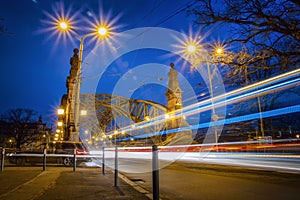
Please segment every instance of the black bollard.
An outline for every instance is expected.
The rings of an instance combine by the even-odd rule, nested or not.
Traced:
[[[103,146],[102,151],[103,152],[102,159],[102,173],[104,176],[105,172],[105,149]]]
[[[155,145],[153,145],[152,148],[152,174],[153,190],[153,200],[159,200],[159,177],[158,160],[158,147]]]
[[[46,169],[46,158],[47,150],[48,149],[44,148],[43,153],[43,171],[47,170]]]
[[[74,149],[73,162],[73,172],[76,172],[76,149]]]
[[[114,182],[114,187],[117,187],[118,185],[118,149],[119,148],[115,147],[115,167]]]
[[[4,167],[5,153],[5,148],[2,148],[2,152],[1,161],[1,172],[4,171]]]

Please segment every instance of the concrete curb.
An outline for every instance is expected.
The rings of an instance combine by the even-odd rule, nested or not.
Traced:
[[[122,179],[125,182],[135,189],[137,191],[140,193],[144,194],[145,196],[151,200],[153,200],[153,193],[144,188],[140,186],[136,183],[132,181],[123,174],[119,172],[118,175],[118,177]],[[110,171],[114,174],[115,170],[111,168],[107,166],[106,165],[105,169]],[[102,168],[102,166],[98,165],[97,166],[93,166],[93,167],[98,168]],[[90,166],[85,166],[88,167],[92,167]],[[159,199],[161,200],[161,198]]]
[[[153,199],[153,195],[152,192],[151,192],[140,186],[136,183],[132,181],[124,175],[120,173],[118,175],[119,179],[120,178],[125,182],[135,189],[137,191],[140,193],[144,194],[147,197],[152,200]]]

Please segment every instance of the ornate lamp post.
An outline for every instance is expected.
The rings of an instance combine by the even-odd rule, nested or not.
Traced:
[[[65,123],[67,128],[66,129],[68,136],[68,140],[75,141],[79,140],[78,134],[79,136],[79,127],[80,129],[79,121],[79,117],[81,113],[79,109],[80,107],[80,98],[81,76],[82,61],[83,56],[84,42],[86,38],[92,36],[96,36],[102,39],[106,37],[109,33],[109,28],[104,25],[99,25],[94,27],[94,30],[88,33],[81,35],[75,30],[70,25],[68,20],[61,20],[57,22],[58,30],[65,34],[71,35],[72,32],[80,42],[79,50],[75,48],[74,51],[74,56],[71,58],[70,63],[72,65],[70,78],[69,76],[68,81],[68,86],[69,90],[68,99],[70,103],[69,107],[65,109],[65,115],[67,115]],[[79,52],[79,57],[78,55]]]
[[[211,70],[210,64],[210,60],[215,56],[219,57],[220,56],[223,54],[224,50],[221,46],[215,47],[212,52],[213,52],[213,55],[206,55],[210,58],[198,58],[197,55],[199,47],[196,46],[200,44],[193,42],[191,43],[186,45],[185,51],[186,49],[186,54],[192,57],[192,63],[193,65],[197,65],[201,63],[208,63],[207,65],[207,69],[209,84],[209,90],[211,97],[212,111],[211,118],[213,121],[217,121],[219,117],[218,116],[216,113],[214,103],[214,99],[213,84],[212,82],[214,71]],[[217,146],[218,140],[218,135],[217,130],[214,126],[213,128],[214,132],[215,143]]]

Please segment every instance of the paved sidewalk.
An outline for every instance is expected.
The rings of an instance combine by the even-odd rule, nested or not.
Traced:
[[[95,168],[77,167],[76,172],[73,172],[73,168],[61,167],[47,167],[46,171],[42,171],[41,166],[33,167],[24,166],[26,167],[6,167],[3,172],[0,172],[0,200],[30,200],[34,199],[39,200],[78,200],[82,199],[86,200],[95,199],[126,199],[148,200],[149,193],[140,190],[138,191],[133,188],[134,184],[127,184],[131,182],[118,178],[118,187],[114,187],[114,175],[110,170],[106,170],[106,174],[102,176],[101,168]]]

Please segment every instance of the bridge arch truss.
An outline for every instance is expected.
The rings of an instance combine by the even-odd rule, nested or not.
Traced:
[[[114,138],[110,138],[109,135],[119,129],[128,126],[134,126],[134,124],[156,118],[163,115],[168,112],[166,106],[147,100],[138,100],[110,94],[82,94],[80,98],[80,109],[86,111],[86,115],[80,117],[80,138],[90,144],[104,143],[104,144],[110,141],[117,141],[117,139],[122,139],[123,144],[132,142],[133,136],[143,134],[158,133],[165,130],[166,126],[165,122],[156,123],[146,128],[138,130],[113,134]],[[166,138],[162,138],[161,134],[157,134],[157,136],[151,137],[138,141],[134,141],[135,144],[141,143],[141,145],[150,144],[161,144],[166,142]]]

